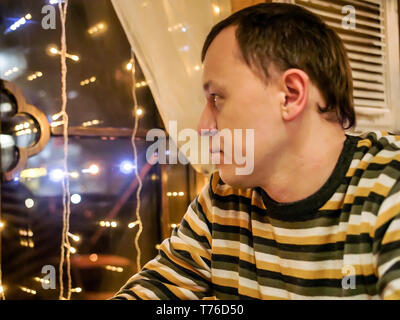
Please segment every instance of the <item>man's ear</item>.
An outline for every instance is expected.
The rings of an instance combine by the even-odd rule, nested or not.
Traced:
[[[282,90],[285,96],[283,104],[281,104],[282,118],[286,121],[290,121],[296,118],[305,108],[307,104],[308,100],[309,82],[309,78],[307,74],[303,71],[299,69],[289,69],[283,73],[282,78]]]

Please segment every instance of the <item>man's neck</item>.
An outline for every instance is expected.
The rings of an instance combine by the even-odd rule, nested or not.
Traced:
[[[275,166],[270,167],[271,171],[266,175],[269,177],[260,187],[264,189],[273,200],[282,203],[286,203],[298,201],[306,198],[317,192],[327,181],[332,173],[337,163],[343,148],[344,142],[346,138],[344,130],[337,126],[332,126],[325,130],[309,130],[302,134],[298,134],[290,142],[283,155],[280,157]]]

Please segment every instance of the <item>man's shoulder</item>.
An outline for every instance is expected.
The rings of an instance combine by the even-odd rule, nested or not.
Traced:
[[[358,147],[363,148],[365,153],[378,156],[385,154],[389,155],[396,156],[400,153],[400,136],[387,131],[372,131],[370,132],[365,132],[359,136]]]
[[[353,176],[358,176],[360,179],[353,180],[361,187],[368,187],[377,189],[382,196],[387,196],[395,186],[399,186],[400,182],[400,136],[386,131],[373,131],[362,134],[358,137],[357,148],[353,156],[353,161],[348,175]]]

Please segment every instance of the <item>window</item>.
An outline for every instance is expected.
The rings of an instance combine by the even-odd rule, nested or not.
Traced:
[[[290,2],[303,6],[319,16],[331,27],[336,31],[343,40],[347,50],[353,72],[354,88],[354,99],[357,118],[357,126],[355,132],[376,129],[400,130],[400,88],[399,77],[400,73],[399,64],[399,35],[398,12],[398,0],[293,0]],[[344,28],[342,23],[343,19],[355,12],[355,28]],[[289,1],[276,1],[280,3]]]

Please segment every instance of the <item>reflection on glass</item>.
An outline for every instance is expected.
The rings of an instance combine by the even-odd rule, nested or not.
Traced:
[[[0,118],[1,120],[12,117],[16,114],[17,109],[14,97],[9,94],[5,93],[7,92],[0,91]]]
[[[40,128],[37,122],[30,116],[26,114],[18,114],[11,118],[1,119],[2,134],[5,136],[10,138],[3,138],[3,140],[7,139],[7,141],[13,140],[14,144],[18,147],[30,147],[37,143],[40,137]]]

